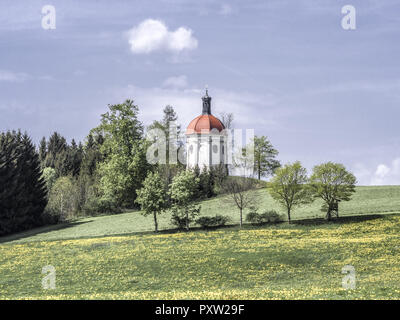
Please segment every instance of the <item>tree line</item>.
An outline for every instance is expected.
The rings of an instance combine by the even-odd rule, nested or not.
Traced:
[[[332,214],[339,215],[339,203],[342,201],[349,201],[352,195],[355,191],[356,177],[350,172],[340,163],[328,162],[315,166],[310,177],[308,177],[306,168],[302,167],[301,163],[298,161],[291,164],[287,164],[283,167],[276,170],[275,174],[270,183],[269,187],[269,191],[273,199],[279,202],[282,206],[286,208],[289,224],[291,220],[291,214],[294,208],[302,205],[311,203],[316,199],[323,199],[323,204],[321,210],[326,213],[327,220],[331,220]]]
[[[343,201],[347,201],[351,200],[351,196],[355,193],[356,177],[350,172],[341,163],[328,162],[314,166],[312,173],[309,177],[306,168],[303,167],[299,161],[275,168],[271,173],[272,177],[268,182],[266,189],[272,198],[286,210],[289,224],[291,222],[294,209],[304,205],[311,204],[315,199],[320,199],[324,202],[320,210],[325,213],[326,220],[331,220],[333,216],[339,217],[339,203]],[[235,205],[239,209],[240,217],[240,226],[242,226],[244,209],[249,209],[253,220],[261,219],[261,215],[257,213],[257,203],[256,194],[250,191],[255,188],[255,181],[247,176],[239,179],[231,179],[225,185],[226,192],[228,196],[228,200]]]
[[[146,129],[157,128],[162,129],[169,140],[169,126],[178,119],[177,115],[172,106],[165,106],[163,113],[163,118],[155,121],[146,128],[139,118],[139,107],[131,100],[127,100],[120,104],[108,105],[108,111],[101,115],[99,125],[91,130],[82,143],[73,139],[70,143],[60,133],[55,132],[47,138],[43,137],[36,149],[27,133],[16,131],[3,132],[0,136],[0,236],[50,223],[64,222],[82,215],[90,215],[121,212],[126,209],[139,208],[141,204],[135,200],[146,178],[152,174],[160,176],[164,187],[168,187],[173,181],[173,177],[186,169],[183,164],[170,164],[168,158],[166,164],[149,164],[146,159],[146,152],[151,142],[145,136]],[[196,167],[193,174],[198,182],[196,186],[195,197],[199,198],[210,197],[216,194],[221,180],[221,173],[216,170],[209,171]],[[175,195],[167,193],[167,199],[171,206]],[[177,140],[178,148],[183,147],[183,140]]]
[[[209,170],[197,167],[186,171],[184,163],[170,163],[168,149],[166,162],[162,164],[150,164],[146,158],[147,149],[154,141],[145,137],[146,130],[157,128],[165,132],[167,149],[170,143],[169,127],[179,119],[172,106],[165,106],[162,119],[156,120],[146,128],[139,118],[139,107],[130,99],[120,104],[108,105],[108,111],[101,115],[99,125],[90,130],[83,142],[76,142],[73,138],[69,144],[64,136],[55,131],[47,140],[44,136],[36,149],[28,135],[19,131],[10,131],[0,134],[0,235],[19,231],[50,223],[64,222],[82,215],[91,215],[117,213],[126,209],[141,208],[144,215],[153,214],[155,230],[158,230],[157,215],[165,211],[171,211],[171,222],[180,228],[188,229],[199,213],[198,199],[209,198],[224,192],[238,207],[242,224],[242,211],[255,202],[248,199],[256,180],[273,175],[269,188],[271,196],[287,208],[289,222],[293,208],[306,202],[317,195],[325,200],[328,216],[334,209],[338,201],[347,200],[354,189],[355,178],[343,168],[330,164],[316,169],[309,179],[299,163],[283,166],[276,160],[278,153],[266,136],[256,136],[253,141],[254,157],[250,165],[255,173],[255,179],[227,179],[225,165],[217,166]],[[232,128],[233,114],[222,114],[226,128]],[[178,126],[178,138],[174,152],[184,147]],[[349,187],[342,187],[343,180]]]

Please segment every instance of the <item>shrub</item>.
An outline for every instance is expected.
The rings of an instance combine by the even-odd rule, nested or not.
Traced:
[[[268,223],[274,223],[278,222],[283,221],[282,216],[275,211],[274,210],[270,210],[260,214],[256,211],[252,211],[246,216],[246,220],[254,225],[260,225]]]
[[[75,216],[77,212],[77,190],[75,182],[71,177],[59,177],[54,183],[50,192],[48,204],[45,210],[49,216],[53,216],[54,221],[64,221],[69,220]]]
[[[255,211],[253,211],[249,212],[246,216],[246,221],[251,223],[254,224],[259,224],[261,219],[260,216],[260,214]]]
[[[61,216],[57,214],[54,210],[52,210],[47,207],[46,207],[43,213],[41,214],[39,222],[42,225],[57,224],[61,222],[62,222],[61,217]]]
[[[177,214],[172,214],[171,219],[171,223],[177,227],[177,228],[182,230],[186,228],[186,225],[193,221],[191,218],[188,222],[186,216],[181,216]]]
[[[199,214],[200,210],[200,206],[193,204],[192,204],[183,209],[176,206],[172,206],[171,210],[173,212],[171,217],[171,221],[173,225],[177,226],[178,229],[184,229],[189,230],[188,226],[193,222],[194,222],[197,215]]]
[[[103,197],[94,197],[87,199],[82,209],[82,212],[86,215],[95,216],[93,215],[104,214],[114,214],[119,213],[122,211],[120,207],[111,199]]]
[[[185,227],[188,232],[189,226],[191,221],[193,221],[200,211],[200,207],[195,203],[197,194],[197,190],[199,182],[199,178],[197,178],[193,172],[189,171],[183,171],[174,177],[170,186],[169,194],[171,198],[172,202],[171,210],[173,214],[172,217],[172,223],[176,225],[180,228],[182,227],[182,222],[185,222],[186,226]]]
[[[282,222],[283,221],[283,217],[278,213],[274,210],[270,210],[261,214],[262,219],[269,222],[270,223]]]
[[[220,215],[216,215],[215,217],[211,217],[207,216],[201,217],[195,221],[195,222],[203,228],[208,228],[219,227],[223,226],[229,221],[229,217]]]

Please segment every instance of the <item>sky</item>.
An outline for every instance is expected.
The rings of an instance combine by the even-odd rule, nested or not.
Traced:
[[[68,139],[84,141],[90,129],[98,125],[101,114],[106,112],[108,104],[120,103],[129,98],[140,107],[139,117],[146,125],[162,117],[162,109],[168,104],[174,107],[184,127],[201,112],[204,89],[207,84],[212,101],[212,113],[217,116],[222,112],[233,112],[236,129],[254,129],[256,135],[266,135],[278,151],[282,164],[299,160],[310,172],[314,165],[328,161],[340,162],[355,174],[359,185],[381,185],[400,184],[400,40],[400,2],[396,0],[323,0],[213,1],[209,0],[185,1],[181,0],[123,1],[2,0],[0,4],[0,131],[19,128],[29,133],[35,143],[56,130]],[[342,22],[349,12],[341,13],[344,5],[352,5],[355,10],[355,29],[344,29]],[[55,25],[49,19],[45,5],[52,5],[55,10]]]

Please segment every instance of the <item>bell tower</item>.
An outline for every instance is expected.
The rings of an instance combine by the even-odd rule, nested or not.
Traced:
[[[211,114],[211,102],[212,98],[208,95],[208,90],[207,88],[205,94],[202,98],[202,113],[190,122],[187,128],[186,133],[187,169],[189,169],[198,166],[200,170],[214,166],[227,163],[226,146],[226,136],[224,124],[217,118]]]

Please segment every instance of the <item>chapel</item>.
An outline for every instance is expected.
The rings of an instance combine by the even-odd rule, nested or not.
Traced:
[[[211,98],[208,94],[208,89],[202,99],[202,113],[191,121],[188,126],[186,132],[186,141],[187,169],[191,169],[197,166],[202,170],[204,168],[210,169],[211,167],[227,163],[227,136],[224,124],[216,117],[211,114]]]

